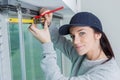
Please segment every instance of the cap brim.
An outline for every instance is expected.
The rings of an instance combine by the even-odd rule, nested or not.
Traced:
[[[70,27],[80,26],[78,27],[83,26],[88,26],[84,24],[68,24],[61,26],[59,29],[59,34],[61,35],[65,35],[69,34],[69,31]]]

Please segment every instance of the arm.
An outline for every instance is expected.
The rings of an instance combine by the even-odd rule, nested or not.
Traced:
[[[47,42],[51,42],[51,39],[54,44],[55,48],[57,48],[65,54],[71,61],[72,62],[73,62],[79,57],[70,40],[67,40],[66,38],[59,35],[58,30],[55,26],[54,28],[54,24],[51,24],[51,25],[48,30],[48,24],[49,26],[52,20],[52,13],[48,14],[46,14],[44,15],[45,21],[44,23],[43,21],[44,27],[42,30],[39,30],[35,24],[32,24],[30,28],[29,29],[38,40],[43,43]],[[44,8],[43,7],[40,11],[41,14],[43,14],[48,11],[50,11]],[[46,25],[45,23],[46,21]],[[50,34],[49,32],[50,30]]]
[[[113,80],[112,75],[110,75],[111,73],[103,68],[99,69],[96,69],[87,74],[81,75],[82,76],[69,77],[71,78],[67,77],[66,77],[62,74],[61,73],[56,61],[57,60],[56,53],[54,50],[53,45],[53,43],[46,43],[44,44],[43,45],[43,58],[41,62],[41,67],[45,74],[46,80]]]
[[[34,24],[30,27],[29,28],[29,29],[38,40],[43,43],[43,58],[41,62],[41,67],[45,74],[46,78],[46,80],[112,80],[115,78],[108,79],[108,77],[106,78],[107,77],[103,74],[107,74],[107,75],[110,73],[105,73],[104,70],[97,70],[92,73],[80,76],[74,77],[66,77],[62,75],[56,61],[57,56],[56,58],[56,53],[53,47],[53,44],[52,44],[50,35],[47,23],[47,20],[44,25],[44,29],[40,30],[36,28],[35,24]]]
[[[55,48],[57,48],[68,57],[71,61],[72,62],[73,62],[79,57],[74,47],[73,46],[71,41],[67,39],[63,36],[59,35],[58,29],[56,26],[55,28],[53,24],[51,24],[50,28],[49,26],[51,37],[51,39],[53,43]]]

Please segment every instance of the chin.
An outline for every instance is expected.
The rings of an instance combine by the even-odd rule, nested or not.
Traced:
[[[80,56],[86,55],[83,53],[84,54],[79,53]]]
[[[86,52],[84,51],[77,51],[80,56],[82,56],[86,54]]]

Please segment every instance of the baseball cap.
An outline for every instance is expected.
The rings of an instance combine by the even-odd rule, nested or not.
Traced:
[[[95,29],[96,29],[101,32],[104,31],[102,29],[102,25],[100,21],[97,16],[96,16],[93,14],[89,12],[80,12],[76,14],[71,18],[71,19],[69,24],[66,24],[60,27],[59,30],[60,35],[65,35],[69,34],[69,31],[70,27],[79,26],[79,27],[82,26],[82,27],[85,26],[89,26]]]

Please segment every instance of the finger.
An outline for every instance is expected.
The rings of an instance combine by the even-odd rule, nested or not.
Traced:
[[[36,24],[32,24],[29,26],[29,30],[35,33],[35,35],[38,30],[36,26]]]
[[[52,18],[53,13],[48,13],[50,14],[45,14],[44,16],[47,20],[51,20]]]
[[[51,17],[52,13],[51,15],[46,14],[45,17],[47,21],[47,25],[50,25],[52,19],[52,15]]]
[[[49,19],[49,15],[47,14],[46,14],[43,16],[47,19]]]
[[[53,13],[49,13],[48,16],[52,17],[53,15]]]
[[[47,8],[41,8],[39,11],[40,15],[41,14],[47,10]]]
[[[29,27],[29,29],[31,29],[35,27],[36,29],[36,24],[32,23]]]
[[[46,12],[51,11],[46,8],[41,8],[39,12],[41,15],[44,15]]]
[[[36,33],[37,32],[35,32],[29,28],[29,30],[35,37]]]
[[[49,12],[51,10],[47,10],[42,13],[40,14],[43,15],[45,16],[47,12]]]
[[[46,19],[44,23],[44,28],[45,30],[48,29],[48,24]]]
[[[35,30],[34,32],[33,29],[31,29],[30,25],[28,29],[32,34],[36,34]]]

